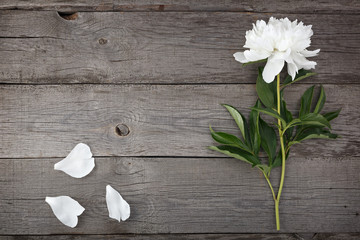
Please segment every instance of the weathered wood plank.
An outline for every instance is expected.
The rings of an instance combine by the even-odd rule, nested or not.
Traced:
[[[215,144],[210,136],[208,127],[210,123],[216,130],[226,131],[238,134],[236,124],[220,103],[227,103],[237,107],[247,115],[249,109],[257,99],[254,85],[134,85],[127,86],[119,85],[52,85],[6,85],[0,86],[0,157],[6,158],[64,157],[79,142],[84,142],[90,145],[95,156],[221,156],[205,147]],[[309,152],[313,152],[312,156],[334,157],[339,158],[359,156],[360,132],[356,130],[356,122],[360,115],[360,109],[354,100],[360,97],[360,85],[324,85],[328,101],[323,111],[332,111],[342,108],[341,116],[333,121],[333,130],[343,137],[334,141],[314,140],[293,148],[292,156],[307,156]],[[309,85],[296,84],[287,90],[285,96],[290,110],[299,109],[299,98]],[[124,124],[131,130],[127,136],[118,136],[115,130],[118,124]]]
[[[358,240],[360,237],[360,233],[318,233],[312,238],[305,238],[296,234],[162,234],[140,235],[136,234],[132,235],[56,235],[56,238],[60,240],[69,239],[75,240],[84,239],[97,239],[112,240],[114,239],[119,240],[124,239],[145,240],[158,239],[189,240],[191,239],[194,240],[210,239],[215,240],[306,240],[310,239],[317,240]],[[54,235],[46,236],[32,235],[34,236],[0,236],[0,240],[20,240],[24,239],[29,240],[42,240],[53,239]]]
[[[155,239],[162,240],[166,240],[170,239],[175,240],[201,240],[205,239],[218,240],[304,240],[304,239],[295,234],[162,234],[140,235],[134,235],[56,235],[56,239],[63,240],[70,239],[75,240],[88,239],[93,240],[91,239],[118,240],[126,239],[133,240],[151,240]],[[24,239],[29,240],[45,240],[52,239],[55,237],[52,235],[48,236],[0,236],[0,240],[20,240]],[[343,238],[332,238],[332,240],[346,240]],[[345,236],[351,236],[356,234],[342,234]],[[350,240],[357,240],[354,238],[347,238]],[[336,236],[338,235],[334,234]]]
[[[226,0],[196,0],[134,0],[113,0],[91,1],[78,0],[74,1],[69,0],[57,1],[35,0],[36,1],[14,0],[2,0],[0,9],[45,10],[72,11],[208,11],[259,12],[298,13],[302,12],[311,13],[358,13],[360,9],[359,1],[334,1],[328,0],[319,2],[307,0],[299,1],[279,0],[281,1],[269,0],[265,3],[259,0],[255,1],[245,0],[240,1]]]
[[[268,19],[269,14],[221,13],[148,13],[84,12],[78,13],[77,19],[70,21],[62,19],[56,12],[26,11],[0,11],[0,49],[2,57],[0,59],[0,82],[5,83],[161,83],[169,84],[196,83],[254,83],[256,78],[256,66],[243,67],[233,59],[233,53],[240,50],[245,41],[244,34],[256,19]],[[288,14],[288,18],[304,20],[306,24],[313,24],[314,33],[312,49],[321,48],[321,54],[315,58],[319,65],[315,71],[320,74],[307,81],[319,83],[358,83],[360,64],[359,29],[360,15],[326,15]]]
[[[320,234],[316,234],[313,238],[315,240],[356,240],[360,238],[360,233],[318,233]]]
[[[49,0],[51,1],[35,0],[30,1],[22,0],[14,0],[16,1],[8,0],[3,0],[0,5],[0,9],[5,10],[51,10],[67,12],[80,11],[113,11],[114,7],[113,0],[65,0],[59,1]]]
[[[314,238],[304,238],[296,234],[175,234],[147,235],[81,235],[56,235],[56,238],[60,240],[67,239],[71,239],[75,240],[82,239],[106,239],[104,240],[123,239],[147,240],[156,239],[170,239],[179,240],[177,239],[186,240],[190,239],[197,240],[203,239],[222,240],[306,240],[310,239],[317,240],[358,240],[360,236],[360,233],[317,233]],[[42,240],[53,239],[55,236],[0,236],[0,240],[12,240],[17,239]]]
[[[253,169],[248,165],[235,159],[225,158],[198,159],[194,158],[124,158],[96,158],[96,166],[93,172],[83,179],[74,179],[61,172],[53,170],[53,164],[60,159],[0,159],[1,192],[0,197],[0,234],[104,234],[157,233],[241,233],[254,232],[261,233],[276,232],[274,218],[273,201],[266,182],[258,171]],[[359,214],[360,208],[359,196],[360,192],[359,157],[335,158],[293,157],[287,164],[286,182],[282,197],[281,208],[282,232],[360,232]],[[80,219],[78,227],[74,229],[63,226],[53,215],[50,208],[44,201],[45,196],[56,196],[68,195],[79,201],[86,209]],[[119,223],[108,218],[105,200],[105,184],[110,184],[118,190],[132,207],[132,215],[128,221]],[[272,171],[272,182],[278,183],[279,169]]]

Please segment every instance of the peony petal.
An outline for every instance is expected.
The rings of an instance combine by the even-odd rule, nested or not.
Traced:
[[[287,56],[285,60],[287,63],[287,70],[288,74],[292,77],[292,80],[294,80],[299,69],[298,68],[298,67],[293,60],[290,54],[289,56]]]
[[[109,217],[118,220],[120,223],[120,220],[124,221],[128,219],[130,215],[130,206],[122,197],[118,192],[109,185],[107,185],[106,188],[106,200],[107,206],[109,213]]]
[[[236,61],[243,63],[245,63],[249,62],[245,57],[243,52],[237,52],[233,54],[234,57]]]
[[[246,59],[250,62],[256,61],[268,58],[270,55],[270,53],[266,51],[262,51],[252,50],[253,49],[244,51],[244,55]]]
[[[292,53],[291,56],[295,64],[297,65],[298,69],[302,69],[308,70],[316,67],[316,62],[307,60],[304,56],[299,53]]]
[[[291,53],[291,49],[290,48],[285,51],[280,52],[282,51],[280,51],[274,52],[270,58],[272,60],[288,60],[290,57]]]
[[[78,216],[79,216],[84,212],[85,208],[81,206],[78,202],[70,197],[66,196],[60,196],[56,197],[46,197],[45,200],[50,206],[54,214],[63,224],[72,228],[73,228],[77,225],[78,221]]]
[[[54,165],[54,169],[56,170],[60,170],[71,176],[75,178],[81,178],[89,174],[93,169],[95,167],[94,158],[92,158],[92,154],[88,145],[82,143],[78,143],[75,147],[69,154],[68,156],[59,162]]]
[[[270,83],[273,81],[274,81],[275,76],[280,73],[284,65],[284,60],[282,59],[273,59],[269,58],[266,64],[262,74],[263,78],[265,82]]]
[[[291,45],[291,40],[287,38],[283,38],[285,39],[281,39],[276,45],[277,49],[281,52],[287,51]]]
[[[297,42],[292,45],[292,49],[295,51],[301,51],[310,46],[311,42],[310,38],[305,38],[307,39],[298,39]]]
[[[272,82],[274,77],[282,70],[285,60],[288,65],[288,73],[294,78],[297,72],[301,69],[308,69],[315,68],[316,62],[307,60],[306,58],[316,56],[320,50],[311,51],[305,50],[310,46],[313,33],[311,25],[305,25],[300,21],[291,21],[287,18],[277,19],[271,16],[268,22],[260,21],[256,21],[256,24],[253,24],[253,29],[246,31],[245,37],[246,41],[244,47],[249,49],[243,52],[233,56],[239,61],[243,63],[249,62],[253,62],[264,59],[269,60],[263,72],[264,81]]]
[[[298,69],[296,65],[297,64],[291,63],[287,63],[287,69],[288,73],[292,78],[292,80],[294,80],[296,75],[298,71]]]
[[[317,56],[317,55],[320,51],[320,49],[315,50],[313,51],[309,51],[305,49],[306,50],[301,51],[300,53],[305,57],[312,57]]]

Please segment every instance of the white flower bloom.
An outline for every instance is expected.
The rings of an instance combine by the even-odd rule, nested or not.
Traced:
[[[52,210],[55,215],[63,224],[72,228],[73,228],[77,225],[78,221],[78,216],[79,216],[84,212],[85,208],[81,206],[78,202],[70,197],[66,196],[60,196],[58,197],[46,197],[45,201],[49,204]]]
[[[118,192],[109,185],[107,185],[106,188],[106,200],[107,206],[109,213],[109,217],[118,220],[120,223],[120,218],[123,222],[124,221],[128,219],[130,215],[130,206],[122,197]]]
[[[272,82],[277,74],[281,72],[286,61],[288,74],[294,79],[297,72],[301,69],[309,70],[310,69],[315,68],[316,62],[307,60],[306,57],[311,57],[316,56],[320,49],[309,51],[305,49],[310,46],[311,41],[310,38],[313,34],[312,28],[311,24],[307,26],[300,22],[298,24],[297,20],[292,22],[287,18],[278,19],[271,17],[267,25],[264,20],[259,20],[253,25],[253,29],[246,32],[246,42],[243,48],[248,48],[250,49],[243,52],[238,52],[233,55],[238,62],[244,63],[267,59],[267,62],[262,75],[264,80],[268,83]]]
[[[88,145],[82,143],[78,143],[75,147],[69,154],[68,156],[59,162],[54,165],[54,169],[56,170],[60,170],[75,178],[81,178],[89,174],[93,169],[95,167],[94,158],[92,158],[92,154]]]

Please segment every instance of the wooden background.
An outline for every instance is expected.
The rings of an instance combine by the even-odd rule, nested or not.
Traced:
[[[360,1],[299,1],[163,0],[46,1],[2,0],[0,6],[0,239],[49,239],[55,235],[60,239],[340,239],[360,239],[360,133],[359,126],[360,72]],[[255,100],[256,65],[243,68],[231,55],[242,48],[245,33],[257,19],[267,19],[271,16],[298,19],[313,25],[312,49],[322,48],[320,54],[316,59],[318,75],[293,86],[285,96],[292,111],[298,108],[300,95],[310,84],[319,83],[324,85],[328,100],[324,110],[342,109],[340,117],[333,122],[333,129],[343,137],[335,141],[314,140],[294,147],[287,165],[287,173],[280,210],[282,231],[276,234],[273,203],[270,191],[260,173],[241,162],[207,150],[206,146],[213,144],[208,128],[209,122],[219,130],[236,132],[236,126],[219,103],[233,104],[244,112]],[[82,179],[74,179],[61,172],[53,170],[53,164],[63,158],[79,142],[87,142],[96,158],[96,167],[91,174]],[[45,196],[69,195],[79,201],[86,209],[76,228],[72,229],[61,224],[44,201]],[[110,184],[120,192],[133,208],[129,221],[119,223],[109,218],[105,202],[105,184]],[[274,171],[272,181],[277,187],[279,171]]]

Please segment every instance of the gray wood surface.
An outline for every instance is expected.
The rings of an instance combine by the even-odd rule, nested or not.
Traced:
[[[239,0],[100,0],[49,1],[1,0],[0,8],[0,240],[27,239],[178,239],[352,240],[360,239],[360,154],[360,131],[358,131],[360,87],[360,2],[352,0],[339,1]],[[298,19],[313,25],[312,49],[321,48],[320,55],[314,59],[318,64],[315,71],[319,74],[289,88],[285,96],[291,111],[298,110],[301,93],[314,82],[324,84],[327,97],[326,111],[342,108],[341,116],[331,124],[341,138],[334,141],[314,140],[293,148],[287,166],[285,185],[280,206],[281,234],[275,232],[274,207],[270,191],[262,175],[241,161],[225,157],[205,148],[214,143],[209,134],[209,123],[217,130],[239,134],[235,124],[220,103],[232,104],[246,114],[255,100],[256,65],[243,68],[231,55],[241,50],[245,41],[244,34],[257,19],[267,19],[271,16]],[[67,155],[79,141],[89,144],[96,159],[96,167],[91,174],[82,179],[74,179],[61,172],[53,170],[53,165]],[[72,229],[60,224],[44,201],[45,196],[69,195],[79,201],[86,209],[76,228]],[[105,197],[105,184],[112,184],[131,205],[132,214],[128,221],[119,223],[108,218]],[[277,188],[279,180],[279,169],[272,171],[272,182]]]
[[[82,239],[90,239],[119,240],[125,239],[136,240],[154,240],[152,239],[166,240],[170,239],[175,240],[191,240],[189,239],[198,240],[208,239],[217,240],[280,240],[303,240],[303,239],[294,234],[175,234],[162,234],[160,235],[97,235],[56,235],[56,239],[62,240],[71,239],[75,240]],[[55,236],[51,235],[52,236],[27,236],[23,237],[15,236],[7,236],[1,237],[0,235],[0,240],[19,240],[17,239],[42,240],[53,239]]]
[[[359,234],[355,233],[320,233],[310,237],[303,237],[303,234],[168,234],[134,235],[131,234],[127,235],[66,235],[34,236],[0,236],[0,240],[24,240],[22,239],[31,240],[46,240],[55,238],[61,240],[65,240],[69,239],[74,240],[89,239],[120,240],[124,239],[139,240],[151,240],[155,239],[166,240],[170,239],[177,240],[201,240],[205,239],[218,240],[359,240]]]
[[[80,12],[75,20],[64,20],[54,11],[0,11],[0,53],[0,83],[32,83],[36,84],[79,83],[158,83],[167,84],[200,83],[254,83],[256,78],[256,66],[243,67],[233,59],[232,53],[242,50],[245,40],[244,34],[256,19],[268,19],[270,14],[256,14],[220,12],[201,13],[167,12],[146,13],[140,12],[121,13],[117,12]],[[360,15],[339,15],[287,14],[288,18],[302,20],[307,24],[312,24],[315,34],[312,39],[312,49],[321,48],[321,54],[315,58],[318,64],[315,71],[319,74],[308,81],[319,83],[358,83],[360,76],[359,72],[360,66],[359,30]],[[285,15],[273,14],[280,17]]]
[[[26,85],[10,85],[0,86],[0,130],[2,138],[0,152],[2,158],[24,158],[65,157],[78,142],[84,142],[90,145],[95,156],[222,156],[205,148],[215,143],[209,133],[209,123],[216,130],[239,134],[235,123],[220,103],[226,103],[238,107],[245,115],[257,99],[254,85],[237,85],[120,85]],[[339,158],[359,156],[360,132],[354,127],[360,116],[360,111],[353,99],[360,98],[360,88],[359,84],[345,85],[324,85],[328,100],[323,111],[332,111],[342,108],[341,116],[333,122],[333,130],[342,136],[335,141],[311,140],[299,146],[294,146],[292,155],[306,157],[310,151],[312,156],[334,157]],[[285,97],[288,102],[288,108],[292,111],[299,108],[299,98],[310,85],[304,84],[295,84],[286,91]],[[117,124],[125,124],[131,132],[126,136],[117,136],[116,129]]]
[[[30,2],[25,0],[2,0],[0,9],[47,10],[68,11],[218,11],[247,12],[294,13],[292,12],[300,13],[304,12],[309,13],[326,13],[330,14],[335,13],[358,13],[360,9],[360,5],[358,1],[354,0],[336,1],[329,0],[317,1],[306,0],[300,1],[278,0],[269,0],[265,2],[260,0],[198,0],[196,1],[188,0],[103,0],[99,1],[95,0],[65,0],[61,1],[51,0],[34,0]]]
[[[53,170],[53,165],[61,159],[2,159],[0,170],[1,190],[0,219],[1,223],[0,234],[84,234],[177,233],[231,233],[236,232],[251,233],[255,232],[262,233],[275,232],[273,201],[266,182],[259,171],[240,161],[229,158],[114,158],[96,158],[96,166],[93,172],[82,179],[74,179],[62,172]],[[282,232],[360,232],[359,214],[360,206],[359,198],[360,192],[359,159],[355,157],[338,158],[330,157],[316,157],[312,156],[292,157],[288,162],[286,182],[282,197],[281,208]],[[50,208],[44,201],[45,196],[68,195],[79,201],[86,209],[76,228],[72,229],[61,224],[55,217]],[[132,207],[132,215],[128,221],[120,223],[109,218],[105,201],[105,184],[110,184],[119,191]],[[277,185],[280,168],[272,171],[273,183]]]

